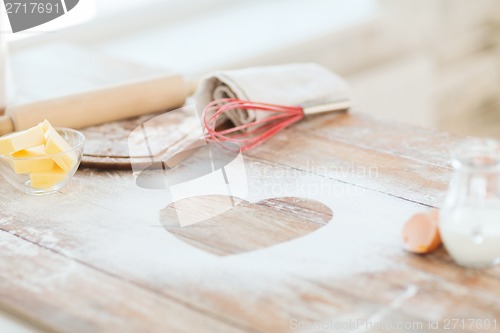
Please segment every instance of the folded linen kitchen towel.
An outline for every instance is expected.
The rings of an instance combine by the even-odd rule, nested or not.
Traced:
[[[245,68],[236,70],[216,71],[205,76],[201,81],[195,96],[197,109],[200,113],[210,102],[223,98],[235,98],[257,102],[296,106],[315,105],[327,101],[346,101],[346,105],[350,105],[350,96],[349,89],[345,81],[340,77],[324,67],[314,63],[294,63],[283,65]],[[269,113],[260,113],[253,110],[233,110],[224,114],[223,120],[229,119],[236,126],[269,117]]]

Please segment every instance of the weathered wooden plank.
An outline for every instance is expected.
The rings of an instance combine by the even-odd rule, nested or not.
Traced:
[[[243,228],[215,228],[208,233],[202,228],[185,229],[189,239],[162,224],[162,216],[172,199],[165,190],[152,190],[138,187],[131,173],[80,170],[72,183],[61,193],[45,197],[31,197],[12,192],[6,184],[0,184],[1,229],[40,245],[72,261],[96,268],[107,276],[118,277],[122,283],[152,293],[158,298],[184,304],[224,327],[269,332],[289,332],[293,321],[318,323],[332,318],[337,321],[349,318],[419,321],[441,320],[452,315],[473,315],[479,319],[498,315],[498,271],[489,271],[472,280],[462,277],[470,271],[457,267],[443,251],[424,258],[411,255],[402,250],[400,236],[401,225],[411,214],[426,208],[408,200],[433,204],[442,193],[450,170],[438,151],[422,152],[411,144],[401,148],[394,133],[394,143],[376,139],[376,132],[359,131],[366,134],[363,140],[352,142],[339,132],[339,137],[325,138],[322,132],[302,128],[302,123],[257,149],[254,157],[245,156],[249,194],[244,199],[251,203],[262,201],[264,205],[242,205],[253,224],[263,223],[267,232],[265,246],[256,251],[241,253],[241,244],[260,243]],[[309,227],[327,215],[323,206],[333,211],[333,219],[322,228],[311,233]],[[285,225],[293,238],[281,243],[281,235],[273,234],[271,226]],[[190,318],[179,316],[176,321],[192,328]],[[365,176],[369,166],[377,167],[373,179]],[[214,256],[209,252],[226,253],[240,253],[223,257]],[[87,304],[82,297],[80,306],[95,307],[90,298]],[[414,142],[428,135],[420,132]],[[237,221],[240,217],[236,214],[227,219]],[[65,322],[60,326],[69,329],[72,324]],[[220,242],[220,234],[231,242]],[[69,318],[75,314],[64,312]],[[293,140],[295,147],[287,139]]]
[[[314,134],[318,136],[363,148],[408,158],[410,159],[446,167],[450,167],[450,153],[454,146],[462,142],[464,138],[451,135],[447,133],[433,129],[420,127],[398,122],[373,117],[367,114],[354,112],[346,114],[326,114],[309,118],[293,127],[294,130]]]
[[[289,277],[290,273],[316,274],[317,270],[336,274],[364,270],[356,259],[352,265],[349,258],[360,249],[344,248],[346,239],[359,232],[360,226],[353,224],[360,216],[355,216],[353,220],[335,220],[337,226],[327,239],[323,233],[313,233],[308,237],[222,260],[190,247],[162,229],[156,213],[165,206],[155,206],[151,196],[140,196],[148,191],[135,186],[133,179],[122,174],[108,173],[98,175],[90,170],[77,174],[77,182],[64,193],[46,197],[31,197],[11,193],[5,185],[0,187],[5,217],[11,217],[2,224],[1,228],[104,271],[144,286],[161,294],[179,299],[219,318],[268,332],[287,332],[290,318],[319,320],[340,310],[369,309],[380,306],[348,295],[340,296],[334,292],[326,299],[306,285]],[[371,207],[362,215],[366,218],[376,210],[396,200],[381,194],[366,192],[366,197],[355,191],[349,193],[350,186],[316,176],[310,177],[302,172],[298,176],[308,183],[328,182],[328,188],[340,185],[339,193],[310,193],[312,197],[319,196],[326,205],[335,207],[334,212],[345,219],[348,213],[363,201]],[[291,193],[290,182],[297,174],[284,172],[281,167],[254,161],[248,171],[253,188],[261,188],[273,178],[277,192],[253,193],[253,197]],[[310,237],[322,237],[320,249],[306,245]],[[157,210],[155,214],[126,216],[139,208],[146,210]],[[402,203],[405,208],[398,212],[406,216],[419,205]],[[295,214],[303,215],[306,221],[311,218],[308,209],[296,209]],[[199,241],[208,244],[218,244],[200,232]],[[107,197],[121,204],[96,205]],[[340,250],[346,255],[336,259],[330,255]],[[298,188],[297,194],[308,194]],[[319,206],[306,205],[310,210]],[[159,196],[158,191],[150,191],[155,196]],[[304,267],[311,260],[312,267]],[[274,220],[263,218],[269,224]],[[50,211],[42,211],[50,206]],[[23,210],[27,205],[31,209]]]
[[[412,285],[433,282],[438,290],[447,285],[430,275],[424,279],[421,274],[400,267],[400,262],[413,257],[401,250],[399,232],[405,217],[422,208],[418,205],[366,190],[362,193],[348,191],[352,186],[302,172],[285,172],[283,167],[253,160],[248,170],[251,188],[259,188],[271,179],[283,192],[292,193],[286,186],[294,178],[306,183],[326,183],[328,189],[339,185],[338,192],[308,193],[313,197],[317,197],[333,209],[334,219],[324,231],[279,246],[221,260],[184,245],[162,229],[157,213],[165,207],[151,201],[160,192],[138,188],[131,177],[125,173],[96,173],[92,171],[83,171],[78,174],[75,187],[67,189],[65,194],[40,198],[11,196],[12,203],[3,206],[11,214],[11,218],[2,228],[114,275],[144,286],[162,295],[176,298],[226,320],[235,320],[237,324],[268,332],[287,332],[291,320],[320,321],[330,317],[339,318],[346,314],[357,314],[366,318],[386,307]],[[422,311],[402,313],[396,308],[389,316],[400,319],[431,320],[424,310],[432,300],[428,296],[419,298]],[[218,242],[200,232],[196,241],[217,248]],[[378,292],[364,293],[369,277],[376,277]],[[37,209],[55,206],[53,213],[34,216]],[[139,208],[145,210],[156,210],[156,214],[128,215]],[[20,212],[25,200],[30,200],[33,211]],[[476,307],[484,301],[478,296],[472,300],[471,307]],[[72,221],[73,212],[77,209],[80,219]],[[66,207],[57,207],[57,201],[64,201]],[[110,196],[117,204],[104,200]],[[265,195],[280,195],[279,190]],[[451,271],[457,268],[444,262]],[[398,277],[396,283],[390,279],[393,275]],[[4,199],[8,198],[6,191],[2,191]],[[263,193],[249,195],[259,198]],[[416,274],[418,278],[410,279],[411,274]],[[443,261],[439,260],[435,265],[443,265]],[[20,221],[30,221],[29,225]]]
[[[354,147],[350,145],[333,141],[328,142],[322,138],[309,135],[292,141],[288,135],[294,136],[294,132],[289,132],[284,135],[273,139],[266,145],[260,147],[249,154],[253,156],[308,172],[319,174],[326,177],[409,200],[432,206],[439,206],[446,190],[451,173],[449,169],[389,154],[377,152],[369,149]],[[286,151],[286,154],[278,154],[277,151]]]
[[[177,301],[168,299],[146,289],[131,284],[70,259],[3,231],[0,231],[0,301],[3,308],[31,321],[42,328],[57,332],[186,332],[200,331],[244,332],[248,331],[217,320],[190,308]]]
[[[146,275],[151,273],[151,267],[142,266],[150,273],[137,272],[137,264],[127,269],[111,267],[114,273],[128,278],[133,275],[142,277],[139,281],[164,291],[175,287],[182,289],[177,296],[182,296],[191,301],[204,299],[201,303],[212,303],[211,307],[235,317],[263,331],[276,332],[287,331],[291,320],[304,321],[320,321],[332,316],[338,320],[347,313],[367,318],[384,308],[413,284],[428,283],[432,280],[436,289],[430,289],[426,297],[421,297],[419,303],[421,312],[413,310],[414,306],[406,308],[410,316],[400,313],[398,309],[391,310],[390,317],[400,320],[430,320],[427,309],[436,300],[430,296],[447,286],[440,279],[422,278],[422,275],[410,270],[398,269],[386,262],[382,267],[384,272],[371,274],[362,271],[378,266],[376,256],[394,255],[413,258],[413,256],[405,254],[399,246],[398,230],[390,230],[390,237],[386,239],[383,246],[373,247],[373,243],[365,242],[369,237],[353,244],[361,249],[358,255],[365,252],[362,262],[351,257],[347,266],[335,266],[335,260],[331,260],[331,268],[324,271],[325,276],[312,279],[306,284],[293,278],[286,278],[287,274],[282,275],[275,279],[269,279],[269,272],[257,270],[243,271],[245,275],[251,272],[256,275],[249,278],[259,277],[265,281],[255,285],[232,269],[217,265],[221,271],[219,275],[205,266],[199,268],[204,272],[205,283],[211,286],[207,291],[206,285],[197,285],[202,280],[198,279],[189,283],[176,277],[173,285]],[[37,232],[32,231],[24,235],[40,241],[45,238],[45,245],[50,245],[42,230]],[[475,296],[464,310],[475,308],[485,300]],[[242,293],[235,305],[234,294],[238,288],[248,288],[250,294]],[[82,252],[76,255],[81,259],[92,261],[93,266],[101,264]],[[352,254],[353,248],[345,248],[345,243],[340,243],[343,254],[348,257]],[[145,260],[151,252],[147,251],[142,254],[138,253],[136,260]],[[377,280],[376,288],[365,289],[371,280]],[[377,224],[381,230],[387,230],[387,222]],[[90,239],[86,239],[88,246],[92,247],[97,245]],[[110,257],[105,260],[121,261],[120,257]],[[178,247],[178,255],[189,256]],[[369,248],[378,250],[367,256]],[[122,228],[130,229],[128,223],[123,223]],[[196,275],[197,270],[189,269],[189,273]],[[365,228],[366,232],[374,238],[378,238]],[[341,237],[350,240],[355,239],[352,233],[350,237]],[[142,235],[135,233],[139,243]],[[254,301],[248,302],[246,297],[253,297]],[[115,235],[114,242],[120,239],[120,235]],[[259,316],[259,322],[255,323],[254,316]],[[155,242],[150,236],[147,241]],[[221,284],[230,285],[225,289]],[[301,311],[293,311],[297,306]],[[111,265],[101,266],[109,269]],[[390,278],[395,276],[396,283]],[[490,305],[487,301],[483,308]],[[75,250],[69,251],[75,256]],[[103,248],[98,252],[103,255]],[[371,263],[368,267],[365,260]],[[456,268],[450,265],[449,270]],[[412,279],[413,274],[418,278]],[[359,225],[352,228],[359,229]]]
[[[327,177],[431,206],[439,206],[446,191],[451,173],[447,163],[450,148],[451,142],[457,143],[458,139],[449,138],[444,134],[414,127],[403,128],[399,130],[393,126],[354,115],[326,115],[287,129],[266,143],[249,152],[248,155],[295,168],[311,173]],[[414,134],[408,131],[413,128]]]

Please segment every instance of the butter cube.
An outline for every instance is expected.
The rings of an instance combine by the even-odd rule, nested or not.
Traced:
[[[43,144],[37,147],[25,149],[12,154],[13,160],[10,161],[13,169],[17,174],[25,174],[35,172],[39,172],[51,170],[54,166],[54,162],[49,158],[43,158],[47,156],[45,152]]]
[[[49,128],[53,128],[51,124],[48,120],[45,119],[44,121],[38,124],[38,126],[40,126],[44,132],[47,132]]]
[[[20,132],[13,133],[0,138],[0,154],[4,155],[8,155],[24,149],[32,148],[41,145],[45,144],[45,138],[43,129],[39,125],[34,127]]]
[[[45,189],[50,188],[57,184],[61,182],[66,178],[67,174],[68,173],[56,165],[52,169],[48,171],[36,172],[30,173],[30,181],[33,188],[41,189]]]
[[[51,156],[51,158],[59,167],[65,171],[70,171],[74,167],[77,162],[76,154],[73,152],[67,152],[72,149],[69,144],[65,141],[63,137],[59,135],[55,129],[50,126],[47,129],[45,133],[46,140],[45,145],[45,150],[48,155],[59,154],[55,156]]]

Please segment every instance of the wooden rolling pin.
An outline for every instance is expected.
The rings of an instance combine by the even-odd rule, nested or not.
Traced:
[[[0,117],[0,135],[29,128],[46,119],[50,121],[54,126],[76,128],[76,129],[165,110],[169,110],[180,107],[185,103],[185,99],[194,92],[195,84],[186,80],[181,75],[173,74],[123,84],[102,89],[64,97],[26,104],[8,107],[4,115]]]

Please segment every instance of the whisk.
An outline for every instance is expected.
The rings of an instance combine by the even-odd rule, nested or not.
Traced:
[[[207,133],[205,137],[206,140],[218,143],[229,142],[238,144],[241,151],[247,151],[262,143],[287,127],[301,120],[307,115],[327,112],[348,110],[352,103],[348,99],[321,101],[312,103],[308,103],[300,106],[288,106],[242,100],[234,98],[226,98],[213,101],[206,106],[203,112],[202,119]],[[235,110],[243,110],[259,112],[268,112],[269,116],[239,125],[227,128],[220,128],[220,117],[227,113]]]

